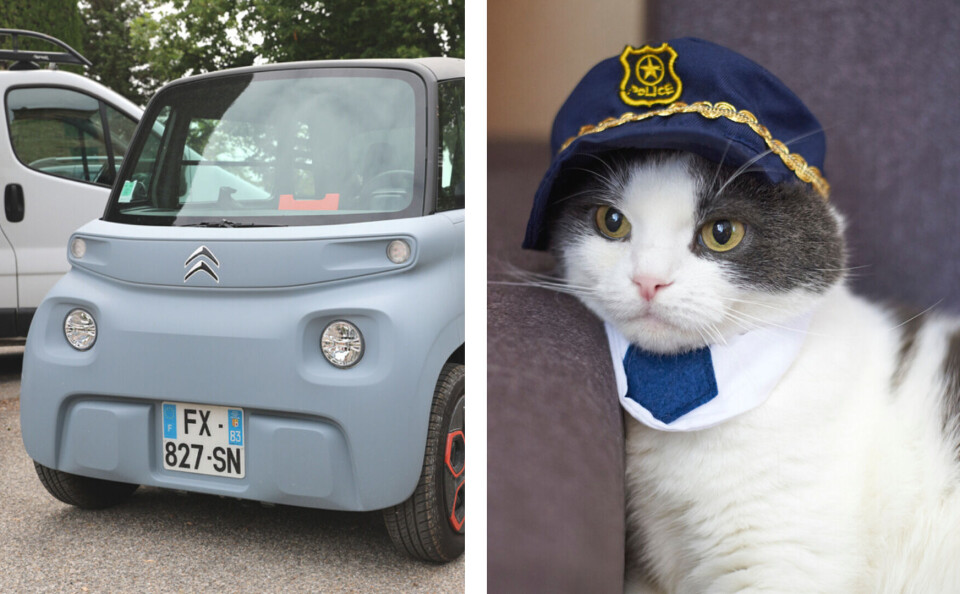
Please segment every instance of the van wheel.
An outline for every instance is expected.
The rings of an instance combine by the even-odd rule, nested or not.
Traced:
[[[85,509],[100,509],[112,506],[123,502],[137,489],[138,485],[80,476],[49,468],[38,463],[34,462],[36,470],[41,482],[50,494],[62,502]]]
[[[416,558],[439,563],[448,562],[460,556],[464,549],[465,471],[464,366],[459,364],[445,364],[436,387],[431,411],[424,459],[420,479],[412,496],[404,502],[384,511],[384,518],[389,534],[397,547]]]

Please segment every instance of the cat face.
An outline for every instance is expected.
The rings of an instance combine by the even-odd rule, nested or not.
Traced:
[[[689,153],[666,151],[623,151],[596,156],[586,156],[566,171],[558,186],[564,188],[549,216],[551,248],[559,262],[567,287],[600,317],[612,323],[632,342],[652,352],[679,352],[717,343],[753,328],[780,323],[808,310],[831,287],[841,281],[844,257],[840,217],[830,205],[804,183],[772,184],[754,173],[739,174]]]

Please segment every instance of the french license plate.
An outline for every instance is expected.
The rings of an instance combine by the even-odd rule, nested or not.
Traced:
[[[165,469],[199,474],[240,478],[245,477],[244,424],[244,410],[237,408],[180,403],[162,402],[162,461]]]

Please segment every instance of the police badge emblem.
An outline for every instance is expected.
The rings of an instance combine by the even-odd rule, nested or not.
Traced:
[[[636,49],[628,45],[620,56],[620,61],[624,68],[624,76],[620,85],[620,97],[627,104],[633,106],[651,106],[657,104],[670,104],[678,99],[682,90],[682,83],[674,69],[674,63],[677,57],[676,51],[664,42],[661,46],[654,48],[647,46]]]

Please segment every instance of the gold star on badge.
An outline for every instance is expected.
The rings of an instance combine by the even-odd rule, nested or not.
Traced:
[[[658,78],[658,74],[663,68],[662,63],[653,56],[647,55],[640,62],[639,67],[643,72],[642,78],[645,80],[649,78]]]

